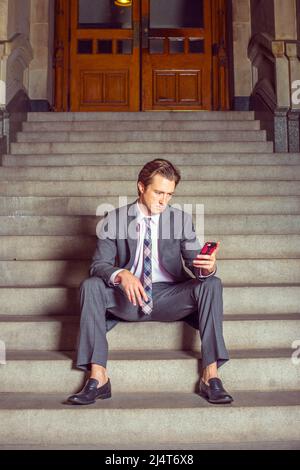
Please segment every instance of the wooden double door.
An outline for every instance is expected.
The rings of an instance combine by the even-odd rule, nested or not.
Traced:
[[[55,110],[60,111],[137,111],[160,110],[207,110],[228,108],[228,71],[226,45],[226,0],[56,0],[55,62]]]

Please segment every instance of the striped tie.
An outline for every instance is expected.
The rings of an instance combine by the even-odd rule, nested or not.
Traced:
[[[143,262],[144,260],[143,267],[144,265],[143,274],[143,286],[145,291],[148,298],[148,302],[144,301],[144,306],[143,304],[142,310],[146,315],[150,315],[152,311],[153,307],[152,290],[152,260],[151,256],[152,250],[152,242],[151,235],[150,218],[145,218],[146,230],[143,247]]]

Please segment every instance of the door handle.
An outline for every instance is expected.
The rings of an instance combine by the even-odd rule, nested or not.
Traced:
[[[148,48],[149,36],[149,17],[147,16],[143,16],[142,19],[142,47],[143,49],[147,49]]]

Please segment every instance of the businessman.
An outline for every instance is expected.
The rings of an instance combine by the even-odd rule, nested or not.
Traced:
[[[137,179],[138,198],[132,203],[108,212],[103,219],[98,235],[97,245],[90,269],[90,276],[80,284],[80,305],[81,309],[80,330],[78,337],[77,368],[89,373],[86,383],[80,392],[67,398],[69,402],[76,405],[89,405],[99,398],[103,399],[111,397],[111,385],[107,370],[108,343],[106,338],[107,328],[107,318],[111,314],[120,321],[148,321],[167,322],[193,318],[201,340],[202,372],[199,387],[199,394],[211,403],[231,403],[234,399],[225,389],[218,375],[218,368],[229,360],[223,337],[223,311],[222,282],[216,275],[216,256],[221,242],[217,242],[217,250],[211,255],[199,255],[201,247],[196,235],[191,214],[169,205],[170,201],[181,178],[179,170],[169,161],[162,159],[156,159],[147,163],[141,170]]]

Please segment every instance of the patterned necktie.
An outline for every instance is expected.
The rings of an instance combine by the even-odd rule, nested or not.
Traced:
[[[144,306],[143,304],[142,310],[145,314],[150,315],[152,311],[153,307],[152,290],[152,256],[151,258],[152,250],[152,242],[151,235],[150,218],[145,218],[146,230],[143,247],[143,286],[145,291],[148,298],[148,302],[144,301]]]

